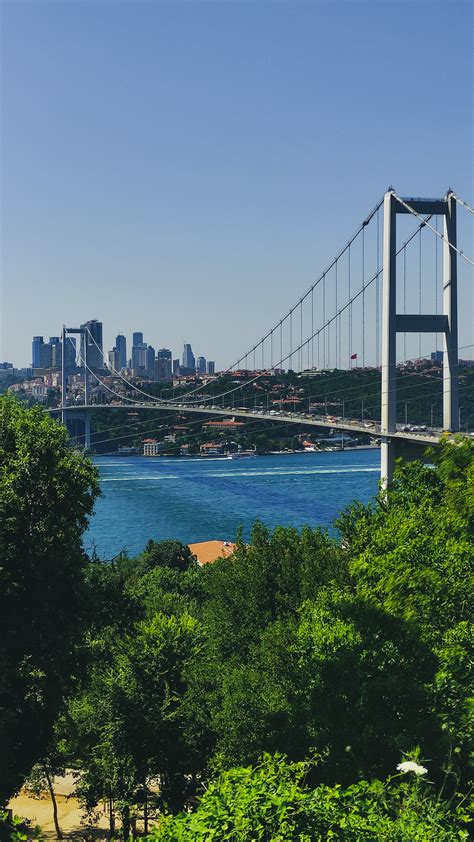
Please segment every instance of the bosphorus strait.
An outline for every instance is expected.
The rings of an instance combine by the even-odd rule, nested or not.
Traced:
[[[99,457],[94,460],[100,472],[102,497],[97,501],[94,515],[85,538],[85,549],[91,553],[93,546],[101,558],[111,558],[125,548],[132,554],[141,551],[149,537],[156,540],[177,539],[185,543],[215,539],[234,540],[237,530],[241,525],[244,538],[248,538],[252,524],[257,518],[273,529],[278,523],[300,528],[304,525],[329,527],[339,511],[355,499],[366,501],[376,493],[379,476],[379,450],[373,450],[274,455],[238,460],[223,458],[210,459],[119,457]]]

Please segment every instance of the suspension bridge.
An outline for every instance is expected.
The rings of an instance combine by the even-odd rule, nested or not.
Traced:
[[[253,410],[235,406],[237,394],[275,371],[289,370],[297,372],[333,371],[336,379],[341,371],[360,364],[361,369],[372,368],[380,372],[380,420],[371,424],[356,418],[318,416],[313,414],[260,411],[258,420],[301,425],[376,436],[380,440],[382,480],[391,481],[396,457],[418,458],[427,446],[438,443],[443,432],[458,432],[460,425],[460,396],[463,386],[458,375],[460,351],[473,349],[473,261],[460,246],[458,207],[463,211],[463,235],[472,243],[472,233],[464,233],[465,222],[472,221],[473,207],[450,189],[443,198],[400,197],[391,187],[365,218],[323,272],[270,329],[240,357],[213,379],[213,394],[206,394],[207,383],[196,385],[174,397],[158,398],[112,368],[113,384],[106,383],[99,372],[90,367],[86,352],[89,344],[97,344],[89,331],[80,347],[84,349],[80,361],[84,376],[84,404],[69,404],[66,383],[66,343],[72,334],[84,334],[87,328],[62,328],[61,406],[47,411],[60,411],[63,422],[79,415],[85,420],[85,446],[90,445],[90,413],[97,408],[151,410],[212,415],[257,420]],[[426,351],[426,336],[436,352],[442,343],[442,378],[432,395],[442,403],[442,425],[428,430],[411,430],[397,422],[397,366],[408,360],[421,359]],[[91,388],[95,383],[113,396],[113,403],[91,403]],[[220,379],[223,383],[222,392],[215,391]],[[238,371],[239,381],[228,381]]]

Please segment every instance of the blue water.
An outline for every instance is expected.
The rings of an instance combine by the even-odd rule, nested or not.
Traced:
[[[174,538],[186,543],[215,539],[233,540],[240,524],[245,538],[249,536],[251,525],[257,518],[270,527],[280,524],[298,527],[319,525],[330,526],[339,511],[354,499],[366,501],[376,493],[379,475],[380,451],[375,450],[275,455],[241,459],[212,458],[208,459],[135,457],[99,457],[94,460],[100,472],[102,496],[96,503],[95,513],[85,538],[85,548],[90,552],[94,544],[101,558],[111,558],[126,547],[132,554],[141,551],[149,538],[160,540]]]

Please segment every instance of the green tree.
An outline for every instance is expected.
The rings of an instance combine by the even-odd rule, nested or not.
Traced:
[[[186,614],[176,617],[157,613],[152,619],[140,622],[126,636],[107,634],[93,642],[94,655],[88,680],[81,691],[70,701],[68,728],[71,754],[78,760],[81,771],[78,791],[89,809],[101,799],[109,800],[112,832],[114,828],[114,804],[121,814],[124,836],[129,837],[131,809],[146,791],[150,777],[161,779],[161,800],[172,808],[181,807],[187,783],[186,774],[193,773],[193,759],[182,738],[182,719],[181,702],[185,688],[183,675],[186,662],[199,652],[200,630],[198,621]]]
[[[82,638],[85,596],[83,570],[87,561],[82,545],[82,537],[99,491],[97,473],[89,460],[70,450],[66,429],[39,409],[29,410],[13,399],[2,397],[0,403],[0,674],[0,804],[5,803],[21,784],[35,761],[42,757],[48,746],[54,721],[78,664],[78,646]]]

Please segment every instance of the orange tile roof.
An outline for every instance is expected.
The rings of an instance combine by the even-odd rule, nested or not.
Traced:
[[[236,545],[230,542],[226,542],[219,540],[208,541],[188,544],[190,550],[197,558],[200,565],[213,562],[217,559],[223,557],[228,557],[232,555],[235,549]]]

